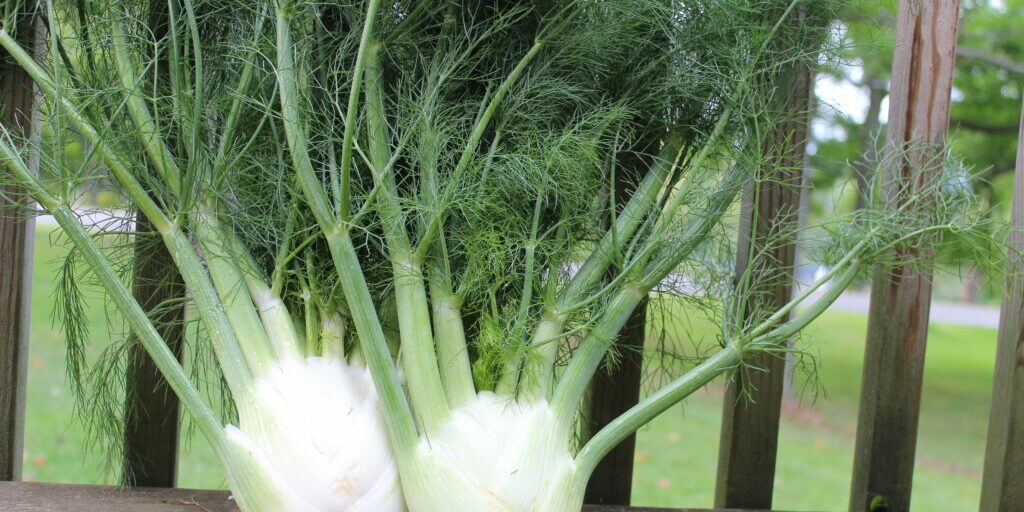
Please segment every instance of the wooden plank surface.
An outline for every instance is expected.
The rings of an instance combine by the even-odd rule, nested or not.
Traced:
[[[930,274],[906,266],[876,270],[873,278],[851,490],[850,511],[867,511],[905,512],[909,510],[931,292]],[[948,122],[959,4],[959,0],[902,0],[897,24],[886,143],[883,153],[883,182],[881,188],[887,201],[900,201],[939,176]],[[925,248],[894,256],[925,260],[931,256]]]
[[[239,512],[228,492],[220,491],[158,488],[130,488],[106,486],[5,482],[0,484],[0,509],[11,512],[204,512],[204,508],[210,512]]]
[[[741,318],[756,319],[765,312],[776,311],[790,300],[792,292],[797,222],[807,141],[812,70],[804,66],[788,70],[779,77],[780,100],[778,110],[782,122],[775,126],[764,147],[769,160],[762,170],[763,178],[747,187],[743,196],[736,274],[738,280],[748,275],[750,297],[739,314]],[[780,413],[785,381],[785,356],[761,354],[747,360],[747,364],[765,371],[740,370],[730,376],[724,397],[714,505],[718,507],[770,508],[772,503]]]
[[[239,512],[237,507],[227,491],[154,488],[127,488],[104,486],[13,482],[0,482],[0,509],[9,512],[205,512]],[[709,510],[705,509],[672,509],[614,506],[584,506],[583,512],[737,512],[724,509]]]
[[[24,201],[23,192],[12,187],[0,186],[0,480],[18,480],[21,474],[29,326],[34,221],[6,201]],[[25,134],[33,125],[32,106],[34,94],[32,82],[19,66],[10,63],[0,66],[0,99],[4,126]],[[33,36],[32,24],[25,22],[19,32],[19,39],[31,40]],[[7,173],[5,169],[0,168],[0,173]]]
[[[1024,110],[1022,110],[1017,153],[1012,214],[1012,229],[1008,238],[1011,246],[1005,291],[1001,309],[991,411],[987,440],[980,512],[991,512],[1024,510],[1024,255],[1024,162]]]

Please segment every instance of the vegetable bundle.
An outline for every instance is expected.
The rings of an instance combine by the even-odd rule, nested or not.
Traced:
[[[827,276],[781,309],[736,313],[754,291],[725,277],[732,263],[727,234],[741,188],[773,175],[786,98],[781,82],[822,59],[834,43],[828,2],[789,0],[590,0],[407,2],[176,0],[54,0],[37,14],[47,24],[46,56],[40,64],[10,31],[0,32],[0,45],[32,76],[46,99],[40,107],[56,143],[38,145],[8,133],[0,147],[12,181],[55,217],[133,335],[127,341],[143,345],[227,469],[229,484],[244,511],[469,511],[561,512],[579,509],[590,472],[617,443],[706,383],[759,352],[775,352],[824,310],[869,264],[882,262],[889,249],[944,231],[971,232],[978,221],[953,205],[939,218],[900,220],[909,203],[864,213],[835,232],[823,253],[832,267]],[[673,300],[682,296],[715,310],[722,325],[719,349],[586,440],[577,444],[580,405],[592,376],[615,354],[615,339],[636,308],[648,300]],[[191,375],[160,336],[158,315],[141,309],[127,284],[125,245],[109,239],[159,239],[185,282],[194,354],[209,348],[238,416],[226,428],[203,392],[210,377]],[[98,184],[115,189],[149,232],[116,233],[86,229],[75,216],[84,188]],[[78,140],[88,149],[79,161],[65,155],[63,138]],[[681,275],[694,283],[668,289],[665,279]],[[6,27],[24,10],[9,6]],[[39,157],[39,173],[29,170],[29,156]]]

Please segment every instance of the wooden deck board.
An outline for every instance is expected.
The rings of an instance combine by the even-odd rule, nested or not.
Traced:
[[[229,497],[229,493],[224,491],[159,488],[128,488],[108,486],[15,482],[1,482],[0,487],[0,509],[11,512],[58,512],[62,511],[87,512],[202,512],[196,503],[213,512],[238,512],[238,508]]]
[[[0,482],[0,510],[7,512],[201,512],[205,509],[211,512],[239,512],[228,491],[157,488],[128,488],[108,486],[17,482]],[[584,512],[731,512],[724,509],[671,509],[613,506],[584,506]],[[759,512],[746,509],[744,512]]]

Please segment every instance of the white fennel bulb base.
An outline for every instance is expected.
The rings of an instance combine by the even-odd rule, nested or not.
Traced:
[[[553,410],[547,402],[525,404],[487,392],[481,392],[468,404],[458,409],[427,438],[422,439],[412,455],[405,458],[402,478],[410,512],[578,512],[582,504],[584,487],[578,481],[576,467],[569,450],[570,431],[567,426],[559,425]]]
[[[401,512],[405,510],[400,489],[397,466],[386,432],[377,394],[366,368],[332,359],[312,357],[280,362],[257,379],[250,394],[238,402],[240,426],[226,426],[227,449],[224,455],[230,487],[243,512]]]

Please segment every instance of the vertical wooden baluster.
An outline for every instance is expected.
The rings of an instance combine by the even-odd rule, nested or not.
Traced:
[[[873,278],[851,491],[850,511],[905,512],[909,510],[931,293],[930,272],[918,272],[919,267],[904,266],[877,270]],[[897,201],[939,179],[948,124],[959,7],[959,0],[902,0],[897,25],[886,143],[883,153],[883,184],[881,189],[887,201]],[[910,254],[896,254],[926,261],[932,256],[923,250]]]
[[[647,306],[645,301],[635,309],[619,336],[620,357],[612,371],[598,373],[592,382],[589,392],[586,417],[593,433],[599,430],[638,402],[640,391],[645,333],[645,321]],[[585,502],[591,504],[618,505],[629,505],[631,498],[636,435],[634,434],[624,440],[601,461],[591,476],[585,495]]]
[[[1024,261],[1021,254],[1024,249],[1024,109],[1022,111],[1016,163],[1010,244],[1012,248],[1009,259],[1005,292],[1001,309],[992,403],[987,441],[980,512],[1024,510],[1024,275]]]
[[[615,366],[608,371],[598,371],[589,388],[584,416],[588,434],[598,431],[638,402],[640,393],[646,325],[647,300],[645,300],[634,310],[618,337],[619,360]],[[629,505],[631,500],[634,455],[636,439],[635,434],[625,439],[598,464],[589,481],[585,496],[585,504]],[[652,162],[648,155],[656,150],[659,140],[656,135],[649,134],[636,144],[642,148],[635,153],[625,152],[620,156],[616,176],[616,204],[621,205],[628,201],[631,193],[630,183],[643,174]]]
[[[584,406],[584,438],[598,431],[637,403],[640,397],[646,335],[648,300],[644,299],[634,310],[619,334],[617,341],[618,361],[609,371],[599,371],[592,380]],[[626,438],[602,459],[591,475],[585,494],[585,503],[604,505],[630,505],[631,499],[636,433]],[[615,204],[620,207],[628,202],[635,190],[634,186],[646,173],[654,161],[653,155],[659,150],[663,133],[649,127],[634,135],[627,147],[617,155],[615,178]],[[671,47],[667,40],[655,40],[652,54],[643,54],[634,65],[638,67],[649,59],[657,59],[659,49]],[[661,115],[657,110],[637,113],[634,117],[635,126],[644,126]],[[620,85],[613,81],[606,85],[612,91]]]
[[[170,388],[150,357],[140,344],[136,343],[129,348],[126,388],[124,453],[122,477],[122,484],[149,487],[175,487],[176,479],[180,416],[180,401]],[[181,360],[184,342],[185,290],[183,281],[171,257],[148,221],[141,215],[137,215],[134,268],[132,285],[134,294],[142,307],[150,314],[171,351]],[[149,26],[157,42],[167,36],[168,23],[167,2],[155,1],[151,4]],[[157,55],[157,73],[166,80],[169,74],[167,55]]]
[[[34,231],[34,220],[10,204],[5,204],[8,200],[27,201],[22,191],[8,186],[0,186],[0,480],[17,480],[21,479],[26,383],[26,368],[30,324],[31,284]],[[38,117],[32,110],[34,95],[33,82],[13,61],[0,65],[0,99],[4,126],[27,135],[38,123]],[[18,37],[23,41],[34,41],[35,33],[33,21],[23,21]],[[0,167],[0,173],[7,173],[6,169]]]
[[[135,343],[128,350],[126,412],[122,484],[148,487],[174,487],[176,482],[180,413],[179,401],[141,344]],[[135,229],[139,234],[135,244],[135,259],[133,273],[133,292],[142,307],[151,312],[160,307],[159,314],[151,314],[170,349],[181,359],[184,335],[184,302],[168,306],[167,301],[181,300],[185,293],[184,284],[170,256],[148,222],[140,216]]]
[[[745,308],[748,313],[753,310],[776,310],[791,299],[793,278],[797,222],[808,131],[812,70],[805,66],[800,66],[780,75],[778,91],[784,96],[781,110],[784,121],[774,127],[766,146],[770,160],[761,179],[747,187],[743,196],[736,276],[750,271],[756,281],[750,285],[751,297]],[[771,508],[781,405],[785,378],[785,356],[761,354],[746,363],[766,371],[739,371],[732,375],[725,391],[714,506],[724,508]],[[769,244],[773,247],[767,254],[752,261],[752,255],[762,253]],[[780,237],[788,237],[788,241],[780,243]]]

